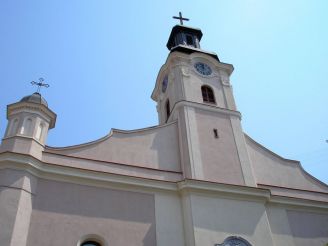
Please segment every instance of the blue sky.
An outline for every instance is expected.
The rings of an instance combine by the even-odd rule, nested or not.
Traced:
[[[180,11],[190,19],[189,26],[201,28],[204,34],[201,43],[203,49],[217,53],[221,61],[233,64],[235,68],[231,80],[238,109],[243,115],[242,124],[245,132],[261,144],[285,158],[300,160],[307,171],[328,184],[328,142],[328,117],[327,113],[328,97],[327,68],[328,46],[328,1],[323,0],[307,1],[258,0],[202,1],[173,0],[163,1],[142,1],[34,0],[1,0],[0,5],[0,83],[1,87],[0,108],[0,135],[3,136],[6,125],[6,106],[35,91],[29,82],[42,76],[51,87],[41,91],[52,109],[58,115],[56,128],[50,131],[47,144],[53,146],[63,146],[77,144],[97,139],[109,133],[111,128],[126,129],[141,128],[158,124],[155,104],[150,98],[157,74],[168,54],[166,44],[171,28],[178,22],[171,17]]]

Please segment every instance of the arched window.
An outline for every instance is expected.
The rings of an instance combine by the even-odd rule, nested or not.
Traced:
[[[210,103],[215,103],[215,99],[213,89],[208,86],[205,85],[201,87],[202,94],[203,100],[203,102]]]
[[[25,135],[29,135],[31,134],[32,126],[32,119],[28,118],[26,119],[25,119],[22,126],[21,131],[20,133]]]
[[[166,119],[168,119],[170,115],[170,103],[168,99],[167,100],[165,105],[166,115]]]
[[[39,124],[37,129],[36,134],[35,136],[37,140],[41,140],[43,134],[44,128],[44,124],[42,123],[40,124]]]
[[[17,133],[18,127],[18,119],[14,119],[9,129],[8,134],[9,135],[15,135]]]
[[[86,241],[82,243],[81,246],[101,246],[101,244],[97,242],[93,241]]]

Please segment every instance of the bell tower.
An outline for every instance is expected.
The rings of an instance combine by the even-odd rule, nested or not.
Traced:
[[[151,97],[157,104],[159,124],[165,124],[170,122],[177,121],[179,129],[179,136],[182,168],[186,178],[241,185],[256,186],[241,125],[241,114],[237,111],[230,82],[230,76],[234,70],[233,65],[221,62],[216,54],[201,49],[200,44],[203,32],[199,29],[185,26],[181,24],[173,27],[167,43],[169,54],[165,63],[161,68],[157,77],[156,84]]]

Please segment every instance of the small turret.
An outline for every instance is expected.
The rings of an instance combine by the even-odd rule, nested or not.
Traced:
[[[38,91],[31,95],[23,97],[19,102],[11,104],[7,106],[7,115],[8,123],[4,138],[0,147],[0,151],[2,152],[6,151],[22,153],[31,155],[37,158],[41,158],[41,155],[44,148],[48,132],[48,130],[55,127],[56,114],[48,108],[48,104]]]

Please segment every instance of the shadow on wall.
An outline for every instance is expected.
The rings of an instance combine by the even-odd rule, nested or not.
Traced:
[[[65,214],[86,216],[89,217],[108,218],[146,223],[150,223],[154,221],[154,213],[150,213],[154,208],[155,204],[153,195],[141,193],[109,189],[80,185],[76,184],[39,179],[37,190],[37,195],[33,207],[35,210],[39,210]]]
[[[193,209],[200,211],[194,215],[194,221],[195,227],[221,233],[227,233],[230,235],[254,235],[255,230],[262,224],[265,213],[264,206],[255,202],[242,201],[226,199],[217,199],[202,197],[193,197]]]
[[[118,190],[108,189],[40,179],[38,183],[37,192],[33,205],[33,209],[27,246],[38,245],[47,245],[51,246],[60,245],[75,245],[84,235],[93,234],[100,235],[106,240],[109,245],[125,245],[148,246],[156,245],[155,203],[153,194],[148,194]]]
[[[167,170],[172,171],[181,172],[181,166],[180,162],[178,136],[177,124],[175,123],[166,127],[160,128],[156,133],[155,131],[153,141],[150,149],[157,151],[158,168],[162,170]]]
[[[287,210],[287,215],[289,223],[293,236],[297,238],[307,238],[321,240],[324,246],[323,242],[328,243],[328,214],[323,214],[306,212]]]

